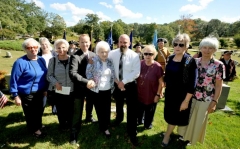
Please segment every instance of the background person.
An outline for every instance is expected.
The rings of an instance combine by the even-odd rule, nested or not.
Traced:
[[[137,110],[136,105],[138,101],[137,100],[137,87],[136,80],[139,76],[140,72],[140,60],[138,54],[128,48],[130,45],[130,39],[128,35],[124,34],[122,34],[119,38],[119,44],[118,44],[120,48],[110,51],[109,56],[109,58],[113,61],[115,72],[115,76],[117,79],[114,84],[115,88],[114,93],[113,91],[113,96],[116,101],[116,118],[114,124],[116,126],[120,124],[123,121],[124,117],[123,107],[124,105],[124,99],[126,99],[127,109],[127,130],[129,137],[130,135],[130,140],[133,144],[134,145],[138,145],[137,136],[136,138],[137,132],[136,133],[137,127]]]
[[[110,124],[111,104],[111,92],[112,94],[114,89],[115,73],[113,62],[109,59],[108,58],[108,54],[110,50],[110,47],[108,43],[104,41],[100,41],[96,46],[96,50],[97,56],[93,58],[93,64],[88,64],[87,66],[86,73],[87,79],[92,80],[95,82],[96,86],[92,88],[89,94],[89,98],[92,98],[98,119],[99,127],[101,131],[106,135],[104,136],[110,137],[110,133],[108,129],[108,125]]]
[[[163,79],[163,71],[161,66],[158,62],[154,61],[155,56],[156,58],[157,52],[153,45],[147,45],[143,50],[144,60],[141,61],[141,68],[140,75],[137,80],[138,96],[139,103],[138,114],[138,124],[142,124],[143,115],[144,113],[144,128],[147,129],[151,129],[152,127],[152,123],[154,116],[156,107],[160,97],[164,95],[161,95],[161,94]]]
[[[225,68],[222,62],[214,58],[213,54],[218,50],[219,44],[218,39],[211,37],[205,37],[200,43],[199,48],[202,54],[202,58],[196,58],[196,60],[198,71],[198,78],[195,92],[193,96],[191,110],[191,114],[188,127],[187,125],[186,133],[183,136],[184,140],[189,140],[193,146],[198,142],[203,143],[204,141],[206,130],[208,118],[208,114],[214,112],[217,103],[221,93],[223,80],[225,77]]]
[[[156,61],[160,63],[162,67],[164,72],[165,72],[165,67],[167,63],[167,59],[170,55],[170,54],[169,50],[165,47],[164,46],[165,43],[167,43],[167,40],[163,38],[158,38],[157,43],[158,43],[157,52],[158,50],[158,55],[156,57]]]
[[[138,42],[132,47],[135,48],[135,52],[139,55],[140,60],[142,60],[144,58],[143,55],[142,48],[143,50],[144,46],[140,44],[142,43]]]
[[[196,76],[196,69],[197,67],[195,61],[192,57],[185,53],[189,45],[190,41],[188,34],[179,34],[173,39],[172,43],[174,48],[174,54],[170,56],[167,65],[166,64],[165,79],[166,86],[165,93],[164,118],[167,123],[167,130],[165,134],[161,145],[164,147],[168,146],[169,140],[170,140],[170,136],[176,126],[178,126],[178,134],[183,135],[185,127],[180,127],[188,125],[189,118],[190,112],[190,107],[189,103],[191,103],[191,98],[195,90]]]
[[[69,68],[70,56],[66,54],[68,51],[69,45],[67,41],[63,39],[59,39],[54,42],[54,48],[58,54],[57,56],[52,58],[49,63],[47,76],[47,80],[50,82],[48,90],[59,90],[59,91],[63,90],[63,87],[67,87],[70,88],[70,92],[68,94],[56,93],[54,95],[57,112],[58,119],[60,127],[61,128],[59,129],[64,131],[69,129],[70,127],[71,122],[72,118],[73,100],[73,83],[70,78],[69,75]]]
[[[10,85],[10,92],[15,101],[17,106],[22,106],[26,121],[28,127],[30,131],[34,136],[39,137],[43,136],[43,133],[41,132],[42,124],[42,116],[43,98],[47,93],[47,83],[46,79],[47,69],[45,60],[41,56],[37,56],[40,45],[36,40],[32,38],[28,38],[23,42],[22,47],[26,53],[26,54],[15,61],[11,72]]]
[[[76,47],[78,47],[78,43],[75,41],[71,40],[70,42],[69,40],[69,44],[68,55],[72,56],[70,55],[73,55],[76,51],[80,50]]]
[[[221,58],[220,59],[221,63],[222,61],[225,67],[225,76],[226,76],[224,80],[222,81],[233,81],[236,76],[236,72],[235,61],[231,59],[231,54],[232,56],[233,51],[224,51],[224,53],[223,53]]]
[[[82,115],[85,96],[87,101],[86,106],[86,121],[88,122],[92,122],[97,121],[92,118],[93,101],[87,97],[89,91],[88,89],[92,88],[96,85],[95,84],[93,80],[88,80],[86,76],[86,68],[88,63],[88,59],[96,56],[96,54],[88,50],[91,44],[89,35],[87,34],[81,34],[79,37],[79,42],[80,50],[78,50],[75,54],[71,56],[70,61],[70,66],[69,70],[71,79],[74,83],[74,107],[72,124],[71,129],[70,144],[75,144],[77,140],[77,137],[81,127],[82,121]]]

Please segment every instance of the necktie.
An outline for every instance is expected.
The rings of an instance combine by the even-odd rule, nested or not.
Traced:
[[[121,54],[119,62],[119,81],[122,81],[123,77],[123,61],[122,60],[123,54],[121,51]]]

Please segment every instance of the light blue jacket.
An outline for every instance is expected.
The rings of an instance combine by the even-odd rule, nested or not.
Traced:
[[[91,90],[97,93],[99,92],[99,89],[98,84],[101,77],[102,72],[103,68],[103,64],[99,57],[97,56],[93,58],[93,64],[88,63],[86,70],[86,75],[87,79],[90,79],[94,81],[96,85],[93,89],[92,87]],[[112,61],[109,59],[106,60],[107,64],[107,69],[108,67],[111,71],[110,86],[111,84],[111,93],[113,93],[114,89],[115,72],[114,66]]]

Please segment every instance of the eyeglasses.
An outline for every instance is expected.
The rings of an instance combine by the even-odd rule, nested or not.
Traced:
[[[178,47],[184,47],[184,44],[180,43],[179,44],[177,43],[172,44],[174,45],[174,47],[180,46]]]
[[[26,47],[27,50],[31,50],[32,48],[37,49],[39,47],[37,46],[34,46],[30,47]]]
[[[153,56],[155,54],[151,53],[144,53],[145,56],[150,55],[148,56]]]

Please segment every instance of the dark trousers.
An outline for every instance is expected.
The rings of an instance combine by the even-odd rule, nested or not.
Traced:
[[[36,132],[36,131],[41,129],[42,125],[42,120],[43,102],[43,92],[35,92],[37,93],[32,93],[29,95],[19,94],[19,95],[21,99],[22,104],[22,108],[24,113],[27,126],[30,132],[32,133]]]
[[[82,97],[74,97],[73,106],[73,114],[72,118],[71,131],[72,134],[78,134],[80,130],[82,122],[82,116],[83,112],[84,100],[85,97],[84,96]]]
[[[88,95],[86,98],[86,103],[85,107],[86,111],[86,120],[88,120],[92,119],[92,115],[93,105],[94,103],[92,102],[94,102],[92,98],[88,98]],[[90,92],[89,90],[88,93]]]
[[[55,93],[55,102],[57,110],[57,114],[60,127],[62,129],[70,128],[71,124],[70,126],[72,120],[73,106],[73,102],[74,98],[72,92],[70,95],[66,95]]]
[[[123,109],[124,103],[124,99],[126,99],[127,109],[127,131],[129,136],[132,137],[136,136],[137,122],[137,86],[135,81],[125,84],[125,91],[121,91],[118,87],[116,83],[114,84],[115,86],[115,88],[113,96],[116,102],[116,121],[118,122],[122,122],[124,117],[124,113]]]
[[[91,91],[89,95],[89,99],[90,98],[93,100],[94,106],[96,110],[97,118],[98,116],[99,129],[102,131],[106,131],[108,129],[108,125],[110,124],[111,104],[111,90],[107,90],[105,91],[99,91],[99,93],[98,93]]]
[[[148,127],[152,124],[156,108],[157,103],[153,103],[148,105],[146,105],[140,102],[138,104],[138,113],[137,117],[139,125],[141,122],[142,124],[143,115],[144,117],[144,127],[146,128],[150,128]]]

